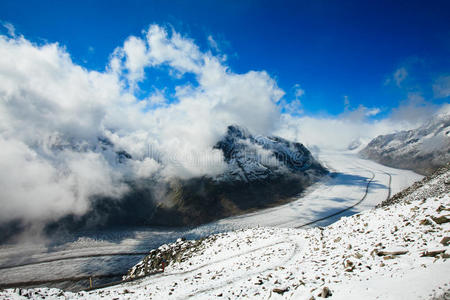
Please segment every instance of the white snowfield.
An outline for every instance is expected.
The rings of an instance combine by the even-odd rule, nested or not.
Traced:
[[[401,274],[394,268],[404,266],[398,262],[408,257],[417,257],[420,248],[388,261],[378,257],[368,257],[364,251],[372,251],[374,240],[392,247],[401,245],[395,234],[380,235],[384,227],[394,224],[401,228],[397,212],[390,209],[390,215],[381,210],[366,212],[359,217],[345,218],[322,231],[316,228],[307,230],[294,228],[331,224],[342,216],[349,215],[371,208],[422,177],[412,172],[389,168],[370,161],[361,159],[350,153],[323,153],[318,159],[334,172],[336,176],[314,185],[299,199],[281,206],[222,220],[187,231],[142,230],[124,233],[123,238],[81,238],[73,242],[57,245],[52,250],[42,245],[24,246],[4,246],[0,248],[0,267],[14,264],[16,258],[27,258],[24,262],[38,262],[50,259],[95,254],[132,251],[146,251],[182,236],[202,237],[218,232],[223,232],[202,256],[193,256],[188,262],[169,266],[165,273],[107,289],[75,294],[53,289],[20,290],[23,293],[35,293],[32,298],[38,298],[40,294],[55,298],[59,295],[70,298],[103,297],[135,299],[140,297],[145,298],[164,299],[170,296],[175,299],[193,296],[208,299],[218,297],[252,297],[258,299],[269,296],[296,299],[301,296],[316,295],[324,284],[332,290],[334,298],[339,296],[335,292],[338,286],[350,285],[352,290],[363,289],[356,296],[373,288],[358,280],[370,275],[370,282],[390,281],[386,276]],[[73,276],[104,274],[110,272],[124,272],[136,262],[136,257],[106,257],[80,258],[3,269],[0,275],[0,283],[10,283],[22,281],[55,279]],[[440,266],[439,261],[425,269],[420,267],[420,273],[407,275],[425,280],[429,276],[421,277],[422,272],[434,270],[440,280],[449,279],[441,274],[449,274],[447,264]],[[359,266],[350,272],[344,272],[345,257],[353,255],[357,251],[363,258],[354,259],[356,263],[368,264],[372,270]],[[0,298],[19,297],[18,290],[6,290],[0,293]],[[430,265],[433,258],[417,258],[414,262]],[[288,289],[283,295],[273,292],[273,288]],[[369,233],[354,232],[359,227],[366,231],[373,228]],[[349,209],[335,216],[329,216],[349,207]],[[347,249],[347,242],[352,245],[353,249]],[[418,269],[408,261],[406,265]],[[442,282],[436,282],[436,286],[444,286]],[[379,267],[381,260],[387,266]],[[449,202],[447,197],[438,200]],[[375,292],[383,291],[376,287]],[[425,210],[434,210],[431,206]],[[334,242],[340,236],[340,242]],[[418,229],[411,227],[412,232]],[[434,203],[432,199],[426,203]]]

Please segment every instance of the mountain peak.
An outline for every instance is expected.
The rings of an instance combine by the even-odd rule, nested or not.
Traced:
[[[220,141],[219,140],[213,148],[222,150],[225,160],[228,165],[228,170],[220,177],[229,179],[249,181],[260,180],[264,180],[269,177],[277,177],[288,172],[297,173],[308,173],[309,175],[320,176],[327,173],[325,169],[314,159],[310,151],[300,143],[292,142],[276,136],[254,136],[245,128],[235,125],[231,125],[227,127],[227,132]]]

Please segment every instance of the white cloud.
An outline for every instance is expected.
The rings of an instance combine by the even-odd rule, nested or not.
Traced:
[[[201,53],[197,45],[191,40],[187,38],[183,38],[179,33],[173,32],[169,37],[169,33],[163,28],[156,25],[151,25],[147,33],[147,41],[149,49],[149,63],[152,65],[167,64],[181,72],[190,72],[198,74],[203,63],[202,59],[205,54]]]
[[[408,73],[405,68],[404,69],[403,67],[396,70],[393,76],[393,78],[397,86],[400,86],[403,81],[405,80],[408,75]]]
[[[388,119],[377,121],[369,121],[363,118],[356,118],[350,115],[335,117],[315,117],[305,116],[297,117],[286,114],[282,116],[282,120],[276,134],[292,140],[300,141],[311,149],[316,148],[323,150],[345,150],[350,144],[356,140],[360,140],[364,143],[368,143],[373,138],[378,135],[390,133],[396,130],[409,129],[412,125],[405,123],[395,123]]]
[[[409,75],[408,72],[405,67],[401,67],[396,70],[395,71],[392,75],[387,78],[386,79],[384,84],[387,85],[393,83],[398,87],[401,87],[402,83],[408,76]]]
[[[295,84],[292,88],[294,96],[294,98],[289,101],[283,100],[280,104],[282,108],[283,108],[285,113],[296,115],[302,114],[304,112],[302,103],[300,99],[305,93],[304,88],[303,90],[299,84]]]
[[[347,110],[350,108],[350,103],[349,99],[347,95],[345,95],[344,98],[344,109]]]
[[[450,97],[450,76],[441,76],[435,80],[432,87],[433,87],[434,97],[437,98],[445,98]]]
[[[241,124],[256,134],[270,132],[279,119],[278,102],[283,94],[274,81],[266,72],[252,71],[242,74],[232,73],[219,57],[200,51],[194,41],[153,24],[143,37],[130,37],[111,56],[107,70],[103,72],[90,71],[73,63],[65,48],[55,44],[36,45],[22,37],[0,36],[0,182],[2,193],[0,223],[19,218],[35,221],[54,219],[68,213],[83,214],[89,207],[91,198],[98,195],[120,198],[126,190],[125,179],[148,177],[154,175],[185,178],[221,172],[224,166],[222,152],[212,149],[229,124]],[[175,101],[168,104],[161,90],[140,101],[134,94],[145,77],[146,69],[162,66],[182,74],[186,72],[193,73],[197,81],[196,87],[187,84],[176,87]],[[138,160],[118,165],[115,151],[125,150]],[[107,138],[114,144],[114,149],[102,151],[98,144],[98,137]],[[149,147],[152,155],[147,157]]]
[[[304,89],[301,88],[299,84],[295,84],[294,87],[294,94],[296,99],[297,99],[303,96],[305,93]]]
[[[220,48],[219,48],[217,43],[211,35],[210,34],[207,38],[208,44],[211,48],[217,52],[220,52]]]
[[[287,102],[283,101],[283,107],[286,113],[296,115],[301,114],[304,112],[301,101],[297,99],[293,100],[289,101],[291,102]]]
[[[382,111],[378,108],[371,108],[373,109],[368,109],[366,112],[366,116],[374,116],[380,113]]]
[[[6,29],[7,29],[8,35],[12,37],[16,37],[16,30],[14,25],[8,22],[2,22],[2,26]]]
[[[44,158],[44,156],[21,141],[0,137],[0,189],[2,193],[0,200],[2,208],[0,212],[0,221],[5,222],[20,218],[25,218],[29,221],[55,220],[69,213],[81,214],[86,212],[89,207],[86,198],[93,195],[116,197],[126,191],[126,186],[119,182],[120,175],[115,172],[99,154],[91,152],[83,153],[77,153],[70,151],[64,151],[58,154],[50,160]]]
[[[148,105],[152,107],[165,105],[167,102],[167,100],[162,91],[158,90],[155,91],[155,92],[141,102],[143,102],[147,105],[146,106]]]
[[[408,122],[416,124],[419,124],[429,119],[439,108],[437,105],[434,105],[425,100],[425,98],[419,93],[408,93],[407,99],[403,100],[397,108],[392,109],[391,117],[394,121],[403,122]]]
[[[0,223],[16,218],[38,221],[53,219],[69,213],[81,214],[89,209],[91,198],[98,195],[119,198],[127,191],[126,181],[156,175],[163,178],[214,175],[224,170],[222,153],[212,148],[230,124],[238,124],[247,128],[255,135],[277,133],[291,139],[320,147],[342,148],[358,137],[371,138],[377,134],[403,128],[415,115],[408,112],[408,105],[397,110],[394,115],[403,125],[394,125],[391,120],[367,121],[367,116],[377,115],[380,109],[361,106],[335,118],[297,117],[279,113],[284,93],[265,71],[252,71],[242,74],[233,73],[220,57],[201,51],[194,41],[179,34],[153,24],[142,37],[131,36],[112,53],[105,72],[90,71],[74,63],[65,49],[57,44],[36,45],[22,37],[0,36],[0,189],[2,193]],[[157,90],[145,99],[139,99],[134,95],[144,77],[151,85],[152,78],[145,77],[148,68],[157,68],[179,76],[189,72],[195,77],[195,84],[187,83],[177,86],[171,102],[167,101],[164,90]],[[304,90],[297,84],[292,105],[299,111]],[[130,153],[135,160],[128,163],[118,163],[115,150]],[[102,150],[98,142],[99,137],[109,139],[114,145],[113,149]]]
[[[125,42],[123,47],[123,51],[125,58],[125,68],[129,71],[127,76],[129,81],[134,83],[140,81],[144,79],[144,67],[146,67],[148,59],[147,54],[147,48],[145,42],[142,40],[133,36],[128,38]]]
[[[276,131],[277,134],[288,139],[299,141],[311,148],[318,148],[324,150],[341,150],[346,149],[353,142],[357,140],[364,144],[370,142],[370,140],[379,135],[386,134],[402,130],[408,130],[419,126],[436,114],[450,114],[450,109],[448,104],[440,105],[434,105],[426,101],[420,94],[411,93],[406,100],[401,102],[399,106],[393,109],[387,117],[382,119],[372,119],[372,117],[378,115],[382,110],[378,108],[368,108],[360,104],[356,109],[352,109],[348,106],[343,113],[337,116],[295,116],[288,114],[283,114],[282,119]]]

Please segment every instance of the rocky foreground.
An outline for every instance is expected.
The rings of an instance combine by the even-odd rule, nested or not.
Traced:
[[[126,276],[131,281],[103,289],[77,293],[72,293],[54,289],[9,289],[0,292],[0,299],[48,298],[55,299],[76,299],[80,298],[99,299],[183,299],[187,298],[214,299],[252,298],[257,299],[318,299],[322,298],[341,299],[447,299],[450,294],[450,263],[449,259],[450,227],[450,171],[448,166],[377,208],[351,217],[346,217],[326,228],[300,229],[256,228],[219,234],[199,241],[178,241],[154,250],[140,263],[131,269]],[[167,265],[163,273],[160,272],[163,260]]]

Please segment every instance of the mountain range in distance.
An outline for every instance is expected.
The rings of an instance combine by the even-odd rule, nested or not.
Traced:
[[[360,155],[365,158],[370,159],[387,166],[404,169],[409,169],[423,175],[430,175],[435,170],[443,166],[450,161],[450,114],[440,114],[435,116],[425,124],[415,129],[385,135],[381,135],[373,139],[365,148],[360,151]]]

